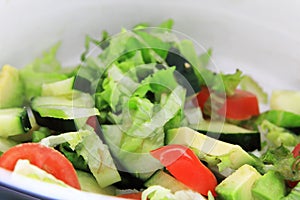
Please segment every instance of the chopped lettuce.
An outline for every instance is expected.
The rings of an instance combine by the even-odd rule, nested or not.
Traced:
[[[30,163],[28,160],[19,159],[17,162],[13,172],[12,175],[13,179],[15,177],[16,179],[16,174],[21,175],[48,183],[55,184],[65,187],[70,188],[72,188],[66,184],[62,181],[58,179],[51,174],[50,174],[36,166],[31,164]]]
[[[206,198],[199,193],[195,192],[191,190],[181,190],[174,193],[170,192],[172,191],[168,189],[158,185],[154,185],[156,186],[151,186],[142,192],[142,200],[148,200],[146,199],[153,200],[183,200],[181,199],[188,200],[206,200]],[[213,200],[214,199],[212,195],[210,195],[209,198],[209,200]]]
[[[260,159],[265,165],[265,171],[272,170],[279,172],[284,178],[285,180],[289,180],[293,181],[300,180],[300,172],[297,168],[297,164],[299,161],[299,157],[294,159],[293,155],[290,150],[283,146],[280,146],[276,148],[270,148],[262,155]]]
[[[293,147],[300,142],[300,137],[292,133],[286,129],[281,127],[279,127],[266,120],[264,120],[259,126],[260,133],[264,135],[269,143],[270,146],[273,146],[278,147],[282,145],[289,146]]]
[[[96,179],[100,187],[105,187],[121,180],[118,171],[117,171],[114,163],[107,146],[103,143],[99,137],[89,126],[86,130],[82,130],[75,132],[71,132],[58,135],[54,136],[50,136],[41,140],[40,143],[44,145],[53,147],[67,142],[72,150],[76,150],[77,154],[83,157],[92,173]]]
[[[242,90],[245,90],[251,92],[257,96],[259,102],[265,104],[269,103],[268,102],[268,95],[262,88],[252,77],[248,75],[244,75],[240,83],[240,86]]]
[[[75,150],[76,146],[82,142],[84,138],[91,134],[92,133],[88,130],[79,130],[81,131],[74,132],[62,133],[64,134],[50,136],[43,139],[39,142],[41,144],[50,147],[55,147],[66,142],[67,142],[70,144],[70,148],[73,150]]]
[[[44,54],[41,58],[37,58],[31,63],[26,66],[20,70],[20,75],[23,82],[25,86],[25,91],[26,99],[29,100],[33,97],[41,95],[41,90],[43,82],[44,83],[48,83],[63,80],[69,77],[68,76],[67,74],[63,73],[62,67],[60,63],[57,59],[56,57],[57,51],[60,45],[60,43],[58,43],[52,47],[48,52],[44,52]]]
[[[76,152],[84,158],[84,159],[87,163],[89,167],[89,168],[96,179],[100,187],[106,187],[121,180],[121,178],[117,170],[108,148],[106,144],[103,144],[103,143],[97,134],[93,131],[91,131],[91,134],[84,138],[84,139],[76,148]]]

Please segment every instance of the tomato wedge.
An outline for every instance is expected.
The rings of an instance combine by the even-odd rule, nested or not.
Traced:
[[[225,102],[223,105],[222,104],[217,112],[217,113],[224,117],[228,119],[239,120],[245,120],[250,118],[253,116],[259,115],[259,105],[257,97],[252,93],[247,91],[236,89],[234,95],[226,97]],[[210,100],[210,92],[208,88],[207,87],[203,87],[199,93],[197,95],[197,100],[196,102],[201,109],[204,110],[206,105],[209,106],[211,105],[205,103]]]
[[[58,151],[52,148],[36,143],[24,143],[19,145],[18,145],[11,148],[7,151],[2,154],[0,158],[0,167],[4,168],[8,170],[13,171],[17,161],[20,159],[25,159],[30,161],[30,163],[42,169],[51,174],[58,179],[75,188],[80,190],[80,184],[74,168],[70,161],[63,155]]]
[[[198,192],[203,195],[207,195],[210,190],[214,196],[216,196],[215,189],[217,185],[217,181],[214,175],[198,158],[192,150],[187,147],[182,145],[172,144],[173,145],[168,145],[157,149],[150,152],[152,156],[159,160],[175,178],[193,190]]]

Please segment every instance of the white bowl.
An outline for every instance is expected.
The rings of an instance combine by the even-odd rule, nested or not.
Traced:
[[[29,0],[25,1],[19,0],[0,0],[0,65],[9,64],[21,68],[38,56],[46,49],[58,41],[62,41],[62,46],[58,56],[64,65],[71,65],[79,62],[79,57],[83,50],[84,40],[85,35],[99,36],[104,29],[113,34],[119,32],[122,26],[129,29],[134,25],[140,22],[149,22],[154,25],[170,18],[174,19],[175,25],[174,29],[187,35],[205,48],[213,48],[213,63],[222,71],[232,71],[239,67],[244,73],[252,75],[259,82],[265,90],[269,92],[273,89],[300,89],[299,71],[300,67],[300,12],[300,2],[296,0],[285,1],[275,0],[225,0],[221,1],[213,0],[208,1],[200,0],[154,0],[150,1],[128,0],[121,1],[117,0],[77,0],[69,1],[65,0],[55,1],[46,0],[42,1]],[[8,173],[0,169],[0,181],[14,188],[37,195],[48,196],[52,198],[75,199],[108,199],[104,196],[70,190],[35,181],[29,183],[21,181],[17,182],[11,180]]]

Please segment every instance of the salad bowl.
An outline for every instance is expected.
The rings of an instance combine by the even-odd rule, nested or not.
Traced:
[[[41,56],[43,51],[57,42],[61,42],[57,55],[59,61],[65,66],[74,66],[81,62],[80,58],[85,49],[85,36],[98,37],[104,29],[111,34],[116,35],[122,28],[130,30],[133,26],[142,22],[146,22],[155,26],[168,19],[174,20],[174,31],[195,43],[201,53],[212,48],[211,66],[217,70],[232,73],[238,68],[255,79],[267,94],[271,95],[273,89],[300,90],[300,79],[298,74],[300,67],[300,25],[299,2],[295,0],[285,2],[277,0],[273,1],[269,0],[262,2],[257,0],[253,1],[247,0],[227,1],[165,0],[154,0],[150,1],[126,0],[122,1],[112,0],[75,0],[71,2],[66,0],[58,1],[13,0],[9,1],[0,0],[0,66],[8,64],[21,69],[37,57]],[[66,188],[21,176],[14,176],[9,172],[0,168],[0,184],[3,190],[2,194],[9,196],[16,195],[21,198],[64,199],[120,199],[116,197],[81,191],[70,188]],[[268,105],[260,105],[262,110],[268,109]]]

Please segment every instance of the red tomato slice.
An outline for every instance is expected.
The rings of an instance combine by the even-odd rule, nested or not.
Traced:
[[[217,181],[214,175],[198,158],[192,150],[185,146],[174,144],[159,148],[155,150],[151,151],[151,155],[160,161],[175,178],[193,190],[198,192],[203,195],[207,195],[210,190],[214,196],[216,196],[215,189],[217,185]]]
[[[26,159],[30,161],[30,163],[42,169],[51,174],[58,179],[75,188],[80,190],[80,184],[74,168],[70,161],[66,157],[56,150],[37,143],[25,143],[13,147],[8,150],[1,155],[0,160],[0,167],[4,168],[8,170],[13,171],[17,161],[20,159]]]
[[[237,89],[236,88],[235,93],[235,94],[226,98],[225,102],[220,108],[217,112],[222,116],[224,116],[228,119],[239,120],[245,120],[250,118],[253,116],[259,115],[259,104],[256,96],[250,92]],[[210,96],[209,89],[205,87],[203,87],[199,93],[197,95],[197,102],[196,102],[201,109],[204,110],[205,104],[209,99]]]
[[[226,101],[222,108],[217,112],[228,119],[243,120],[248,119],[252,117],[253,116],[259,115],[259,106],[257,98],[255,95],[249,92],[237,89],[236,91],[235,89],[235,94],[226,98]]]
[[[137,200],[141,200],[142,198],[142,193],[140,192],[135,193],[123,194],[116,196],[119,197],[128,199]]]

